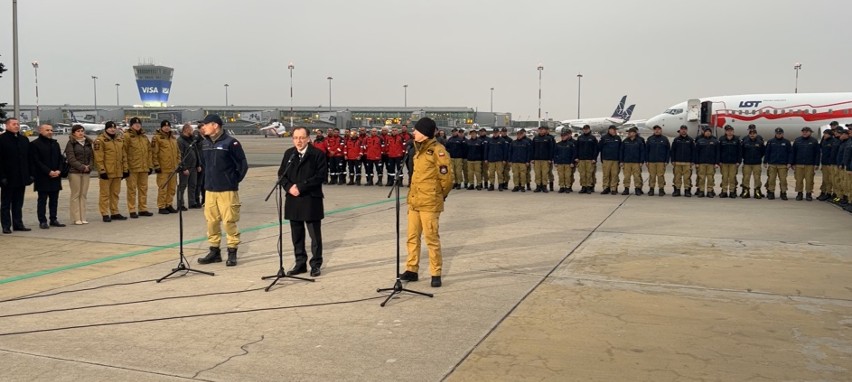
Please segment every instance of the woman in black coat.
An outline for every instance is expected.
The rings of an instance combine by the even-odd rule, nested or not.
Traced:
[[[37,212],[40,228],[47,229],[51,226],[64,227],[57,219],[57,209],[59,192],[62,188],[60,172],[64,160],[58,143],[53,137],[52,125],[44,124],[40,128],[38,137],[30,143],[29,153],[32,171],[34,178],[34,189],[38,193]],[[46,206],[49,202],[50,217],[49,224],[46,215]]]
[[[311,247],[312,256],[310,260],[311,276],[316,277],[321,274],[322,252],[321,221],[324,217],[324,213],[322,185],[327,175],[326,155],[321,151],[310,144],[308,138],[308,131],[303,127],[296,127],[292,133],[294,147],[285,151],[278,173],[281,185],[286,193],[284,218],[290,221],[292,239],[294,247],[295,266],[287,275],[295,275],[307,272],[307,254],[305,248],[305,225],[312,240]]]

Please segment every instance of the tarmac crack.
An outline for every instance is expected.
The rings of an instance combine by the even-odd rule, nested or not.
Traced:
[[[223,365],[228,362],[237,357],[245,356],[249,354],[248,346],[256,344],[261,342],[265,339],[265,335],[261,335],[260,339],[255,341],[249,342],[239,346],[243,353],[241,354],[236,354],[231,356],[211,367],[206,369],[201,370],[197,372],[193,375],[192,379],[195,379],[202,373],[210,371],[218,367]]]

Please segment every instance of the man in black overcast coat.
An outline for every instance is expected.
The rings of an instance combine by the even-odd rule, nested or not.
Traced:
[[[296,275],[307,272],[307,266],[308,260],[305,248],[305,225],[312,240],[311,247],[312,256],[309,262],[311,269],[310,273],[313,278],[321,275],[322,257],[322,246],[321,221],[324,217],[324,213],[322,185],[327,175],[327,165],[325,153],[310,144],[307,129],[303,127],[297,127],[292,131],[293,147],[285,151],[278,174],[282,178],[280,183],[286,193],[284,218],[290,222],[292,240],[294,245],[295,265],[287,274]]]
[[[6,131],[0,135],[0,222],[2,222],[2,233],[11,234],[13,229],[17,231],[30,231],[30,229],[24,226],[22,218],[22,210],[24,199],[25,187],[32,184],[34,180],[30,174],[29,151],[29,139],[20,133],[20,122],[15,118],[6,119]]]

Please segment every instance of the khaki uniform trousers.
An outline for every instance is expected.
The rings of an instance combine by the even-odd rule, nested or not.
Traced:
[[[699,164],[697,174],[697,188],[702,191],[709,192],[714,191],[715,183],[715,165],[711,164]]]
[[[430,271],[431,276],[441,276],[442,270],[442,256],[439,232],[439,220],[440,212],[419,211],[408,209],[408,231],[407,244],[408,256],[406,262],[406,270],[417,273],[419,269],[420,254],[421,248],[421,232],[428,249]]]
[[[634,188],[643,188],[643,182],[641,174],[641,163],[624,163],[623,167],[623,171],[624,175],[623,184],[625,188],[630,188],[632,178],[632,183]]]
[[[485,181],[482,175],[482,161],[467,161],[467,169],[468,185],[478,186]]]
[[[528,165],[525,163],[512,163],[511,166],[512,169],[514,186],[519,187],[525,187],[526,184],[529,183],[528,178]]]
[[[107,180],[99,179],[99,210],[101,215],[104,216],[119,214],[118,207],[118,203],[121,185],[121,178],[111,178]]]
[[[126,180],[127,184],[127,205],[130,213],[138,212],[147,211],[148,171],[144,172],[131,172]],[[138,210],[137,207],[137,200],[138,202]]]
[[[86,219],[87,195],[90,182],[90,174],[69,173],[68,180],[71,192],[70,193],[70,213],[71,223],[78,221],[85,221]]]
[[[654,162],[652,163],[647,163],[648,170],[649,174],[649,179],[648,183],[650,188],[664,188],[665,184],[666,184],[665,180],[666,162]]]
[[[767,189],[770,192],[774,192],[776,187],[776,177],[780,184],[780,193],[787,193],[787,187],[788,165],[768,165],[767,174],[768,172]]]
[[[752,189],[759,190],[761,187],[762,166],[758,164],[750,165],[744,164],[743,169],[742,186],[746,189]],[[752,180],[753,182],[753,188],[752,185]]]
[[[595,176],[596,176],[596,160],[579,160],[577,164],[580,177],[580,187],[594,187],[596,182]]]
[[[504,173],[505,163],[501,161],[499,162],[488,162],[488,175],[487,182],[494,184],[502,184],[505,182]]]
[[[844,168],[842,171],[845,177],[844,190],[845,194],[847,197],[847,199],[852,199],[852,174],[849,174]]]
[[[833,176],[834,182],[833,181],[835,192],[838,198],[843,196],[846,192],[846,172],[844,166],[835,166],[833,171],[834,177]]]
[[[822,181],[821,185],[820,190],[822,194],[832,194],[834,191],[833,181],[834,179],[834,172],[835,168],[830,165],[825,165],[821,167]]]
[[[468,162],[465,158],[462,161],[462,169],[461,173],[463,174],[463,179],[465,184],[469,184],[471,182],[467,175],[469,175],[467,170]]]
[[[558,177],[558,182],[559,188],[572,188],[575,180],[575,174],[576,166],[569,164],[557,164],[556,166]]]
[[[620,170],[618,161],[605,160],[602,162],[603,168],[603,182],[602,186],[605,188],[609,188],[613,190],[617,189],[619,182],[619,172]]]
[[[464,172],[465,174],[464,165],[464,159],[458,158],[452,158],[451,162],[454,178],[454,183],[458,184],[462,184],[465,179]]]
[[[172,206],[175,195],[176,194],[177,180],[178,175],[172,176],[170,180],[169,178],[176,169],[167,170],[163,168],[162,172],[157,174],[156,180],[158,188],[157,205],[160,209]],[[168,185],[165,184],[168,179]]]
[[[814,188],[814,183],[815,167],[812,165],[795,165],[794,169],[795,189],[797,193],[799,192],[812,193]]]
[[[480,173],[481,179],[483,183],[488,182],[490,182],[490,178],[488,176],[488,165],[483,161],[480,166]]]
[[[208,240],[211,247],[219,247],[221,243],[221,226],[224,222],[224,229],[227,236],[227,248],[236,248],[240,243],[240,233],[236,224],[240,218],[240,199],[237,191],[205,191],[205,204],[204,213],[207,224],[207,230]]]
[[[533,164],[535,175],[535,181],[538,186],[546,186],[550,180],[550,175],[547,174],[550,172],[550,161],[544,160],[534,160]]]
[[[721,191],[723,192],[736,193],[737,183],[738,164],[731,164],[725,163],[720,165],[721,172],[722,176],[721,185]]]
[[[692,163],[684,162],[674,162],[673,172],[674,176],[673,183],[673,187],[677,189],[690,189],[692,186],[691,178],[692,174]]]
[[[507,186],[508,188],[508,184],[510,177],[510,173],[511,165],[510,163],[506,163],[503,168],[503,177],[504,181],[503,181]]]

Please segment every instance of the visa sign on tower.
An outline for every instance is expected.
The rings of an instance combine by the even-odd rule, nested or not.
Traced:
[[[139,64],[133,67],[140,98],[144,106],[155,107],[166,107],[169,97],[174,69],[169,67],[154,64],[152,62]]]

